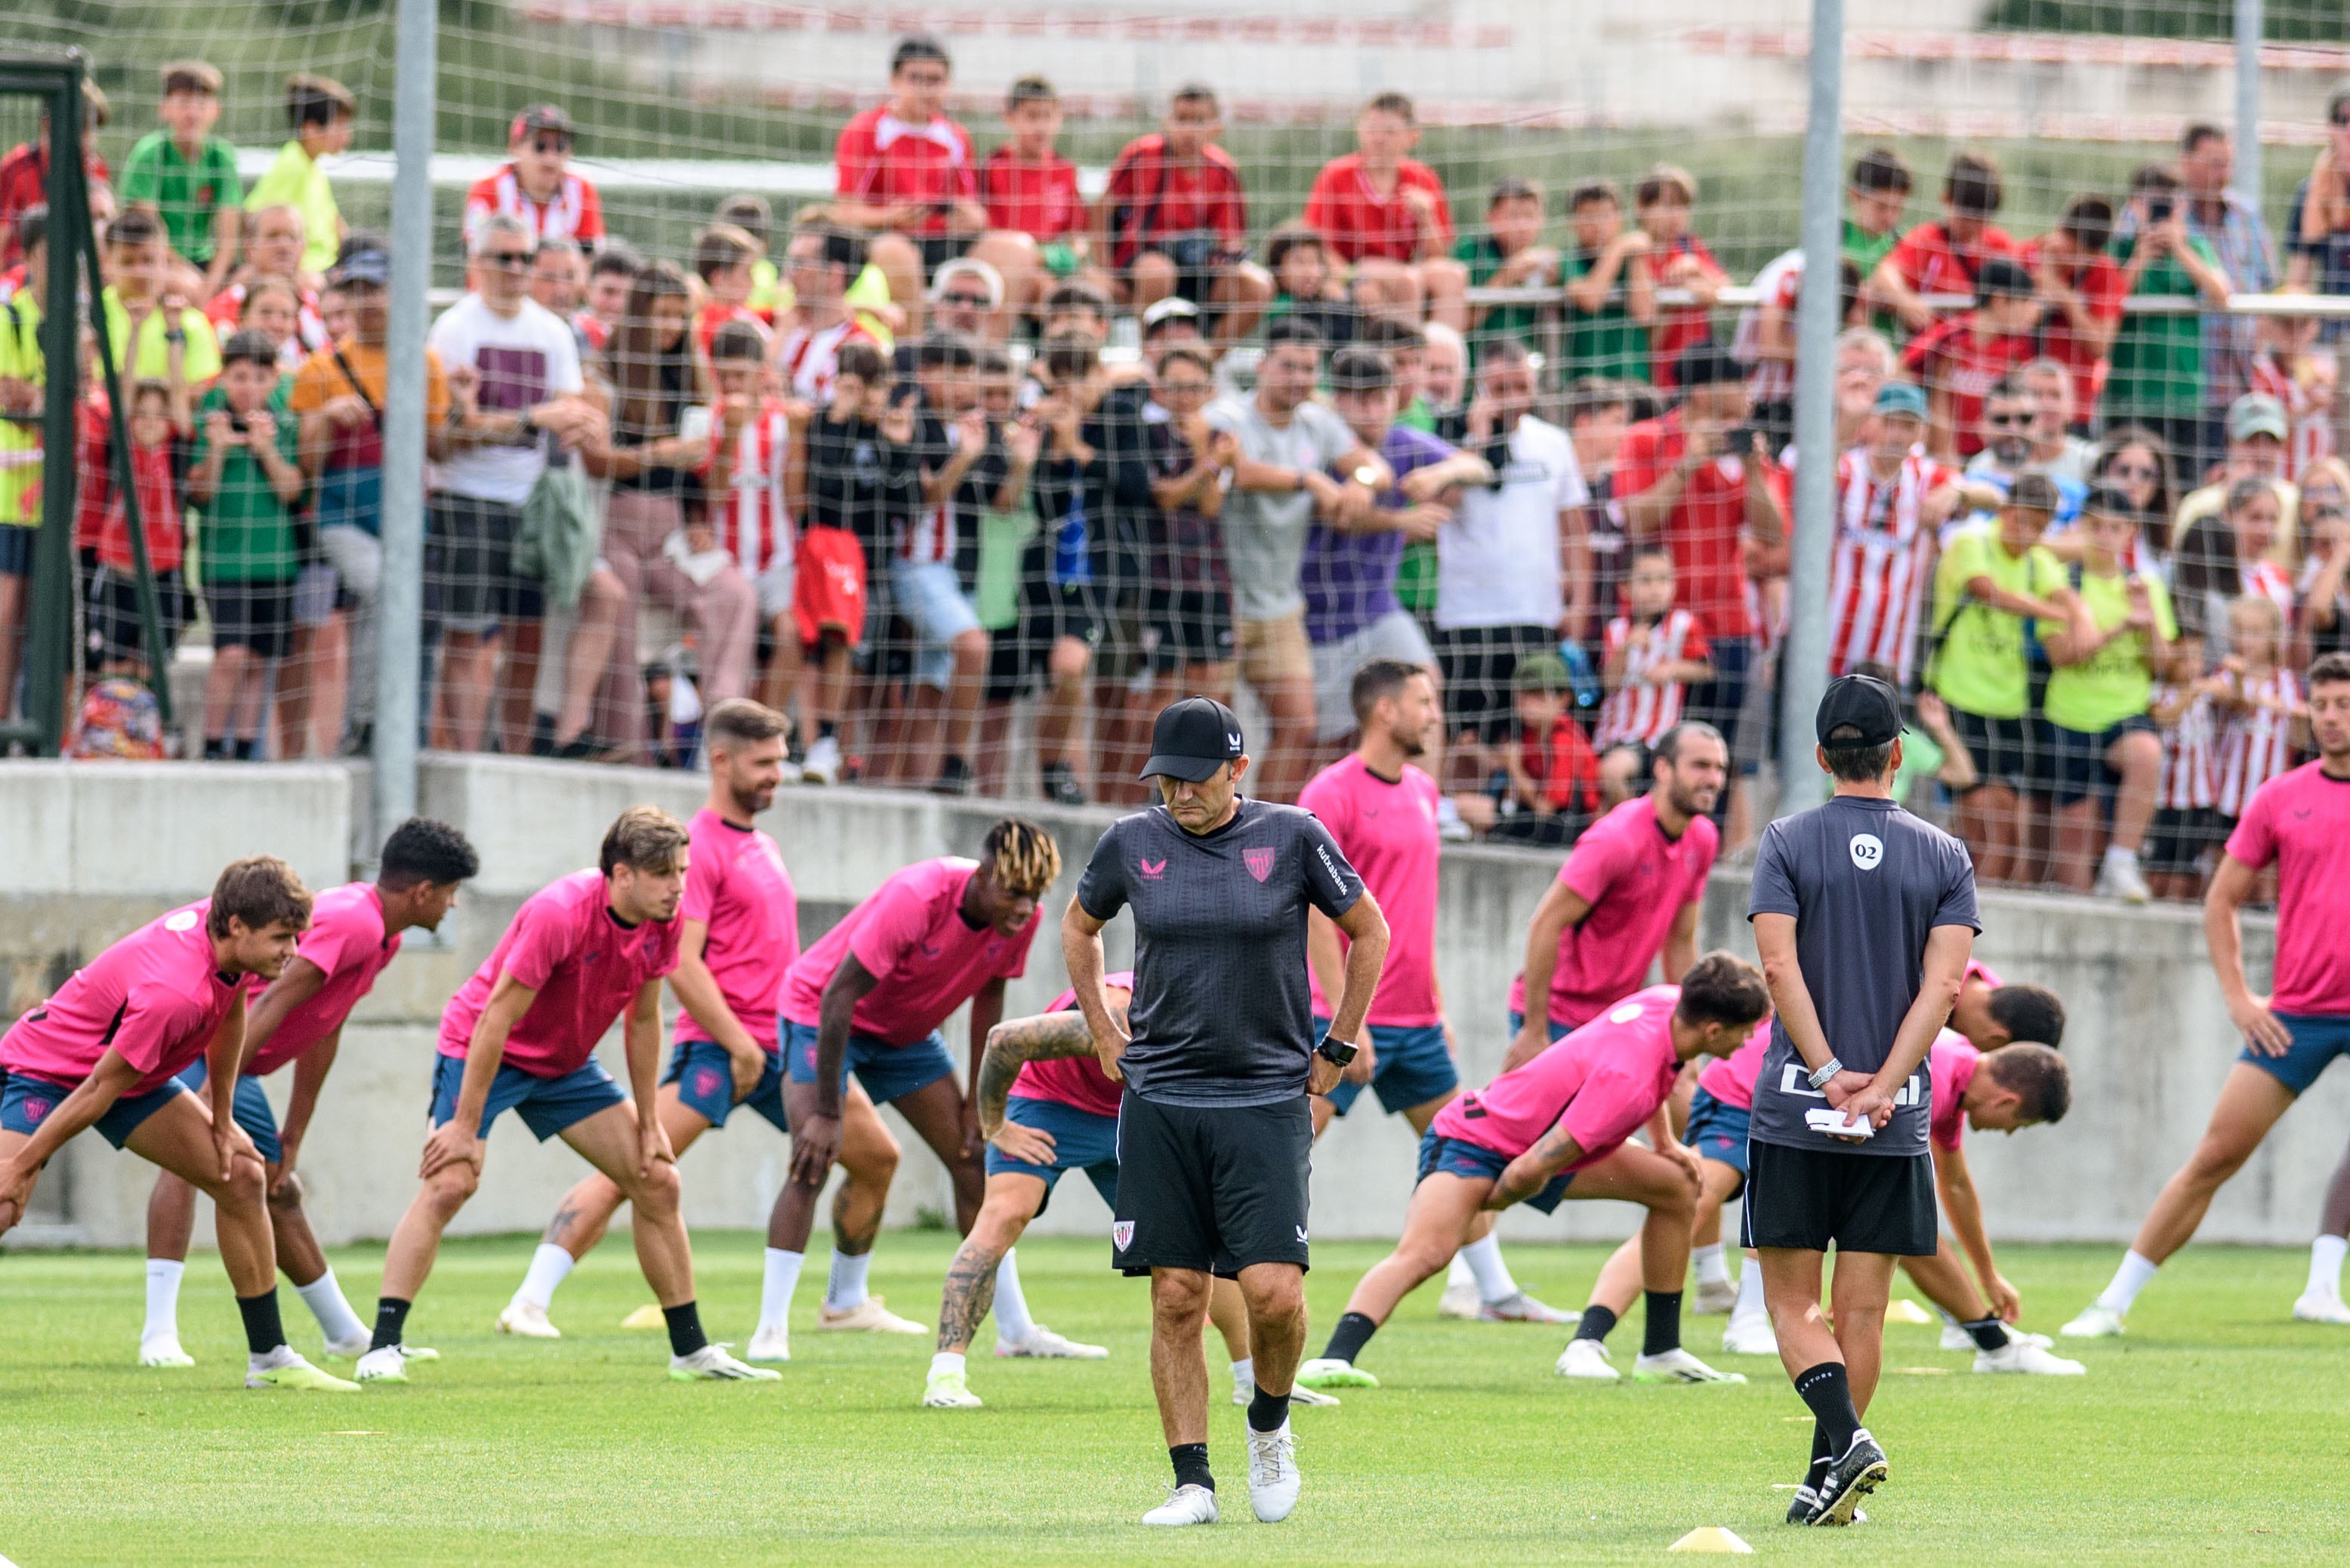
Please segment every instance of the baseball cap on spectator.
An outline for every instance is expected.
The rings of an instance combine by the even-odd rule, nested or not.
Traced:
[[[1359,346],[1350,346],[1341,349],[1330,358],[1327,372],[1327,381],[1331,391],[1368,392],[1391,386],[1394,380],[1393,367],[1386,355],[1377,349]]]
[[[1871,675],[1849,674],[1831,681],[1815,713],[1815,737],[1822,745],[1829,744],[1832,732],[1847,725],[1857,731],[1857,735],[1838,743],[1864,746],[1884,745],[1906,732],[1898,694],[1890,684]]]
[[[1923,389],[1909,382],[1887,381],[1879,388],[1874,405],[1874,412],[1880,415],[1899,415],[1923,421],[1928,417],[1928,401]]]
[[[1552,694],[1572,691],[1574,684],[1573,675],[1564,659],[1555,652],[1545,649],[1523,657],[1517,661],[1513,677],[1513,690],[1521,692]]]
[[[2282,441],[2288,439],[2288,422],[2282,404],[2275,397],[2263,393],[2249,393],[2236,399],[2229,410],[2227,432],[2229,440],[2240,442],[2263,434]]]
[[[1979,294],[1982,297],[2029,297],[2036,292],[2034,281],[2029,270],[2012,258],[2003,255],[1994,255],[1984,261],[1978,278]]]
[[[2054,514],[2060,509],[2060,494],[2053,479],[2044,473],[2028,472],[2016,477],[2006,503],[2012,507]]]
[[[940,266],[933,279],[930,297],[934,304],[942,299],[952,282],[959,277],[969,277],[977,281],[987,294],[990,308],[1001,306],[1004,296],[1004,286],[1001,273],[985,260],[971,257],[951,259]]]
[[[328,274],[328,283],[338,286],[358,284],[389,287],[390,259],[385,249],[370,245],[347,246],[336,265]]]
[[[1147,308],[1141,317],[1141,334],[1146,340],[1154,330],[1170,322],[1179,320],[1197,320],[1199,312],[1194,303],[1177,296],[1169,296],[1156,302]]]
[[[1139,776],[1145,781],[1161,776],[1194,783],[1204,782],[1223,766],[1243,755],[1243,732],[1238,718],[1227,705],[1208,697],[1191,697],[1170,703],[1159,712],[1154,723],[1151,753]]]
[[[1681,352],[1674,361],[1676,385],[1684,391],[1711,384],[1744,382],[1747,369],[1725,348],[1708,338],[1694,343]]]
[[[515,117],[510,128],[509,142],[517,141],[540,131],[550,131],[576,140],[577,135],[575,124],[566,111],[558,106],[542,103],[526,107]]]

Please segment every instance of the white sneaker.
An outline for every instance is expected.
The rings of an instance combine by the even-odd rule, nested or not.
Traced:
[[[1731,1311],[1738,1298],[1739,1287],[1735,1281],[1723,1280],[1717,1282],[1700,1282],[1694,1293],[1693,1313],[1698,1315],[1711,1315],[1726,1314]]]
[[[827,1304],[820,1306],[817,1329],[828,1331],[862,1331],[930,1336],[934,1329],[905,1319],[887,1311],[881,1295],[869,1295],[854,1307],[837,1311]]]
[[[730,1355],[728,1345],[722,1343],[711,1343],[686,1355],[671,1355],[669,1366],[669,1376],[677,1381],[716,1380],[767,1381],[780,1380],[781,1375],[770,1369],[750,1366]]]
[[[962,1371],[931,1373],[921,1400],[922,1407],[939,1408],[983,1408],[983,1401],[968,1390],[966,1374]]]
[[[2330,1324],[2350,1324],[2350,1308],[2338,1294],[2306,1290],[2293,1303],[2293,1315],[2296,1320]]]
[[[1146,1526],[1177,1527],[1216,1523],[1219,1517],[1215,1495],[1211,1490],[1196,1485],[1185,1485],[1173,1490],[1166,1502],[1146,1512],[1141,1521]]]
[[[515,1300],[501,1312],[496,1321],[496,1332],[505,1334],[550,1340],[562,1338],[560,1330],[549,1321],[546,1307],[532,1302]]]
[[[2116,898],[2126,904],[2137,905],[2145,904],[2150,899],[2151,890],[2136,859],[2122,861],[2109,858],[2104,861],[2095,885],[2095,894],[2099,897]]]
[[[1457,805],[1449,795],[1440,800],[1438,811],[1438,822],[1440,839],[1444,842],[1469,842],[1473,836],[1472,830],[1461,816]]]
[[[1306,1386],[1301,1383],[1294,1383],[1290,1399],[1293,1406],[1323,1407],[1337,1407],[1342,1403],[1338,1398]],[[1235,1381],[1232,1403],[1243,1407],[1253,1402],[1256,1390],[1253,1381]]]
[[[837,737],[821,735],[809,748],[802,765],[802,780],[806,783],[827,785],[837,783],[843,762]]]
[[[1747,1380],[1742,1374],[1721,1372],[1711,1367],[1684,1349],[1678,1348],[1654,1355],[1643,1355],[1635,1359],[1632,1376],[1636,1381],[1646,1383],[1705,1384],[1709,1383],[1742,1384]]]
[[[405,1358],[399,1345],[369,1349],[359,1357],[354,1369],[353,1377],[359,1382],[406,1382]]]
[[[1978,1350],[1973,1369],[1978,1374],[2025,1374],[2053,1376],[2082,1376],[2086,1370],[2083,1363],[2056,1356],[2045,1350],[2013,1339],[1998,1350]]]
[[[1263,1522],[1278,1522],[1286,1519],[1297,1502],[1303,1481],[1295,1459],[1295,1441],[1285,1418],[1280,1428],[1269,1433],[1247,1430],[1250,1498],[1256,1518]]]
[[[282,1345],[265,1356],[249,1356],[245,1387],[339,1393],[359,1393],[359,1384],[339,1378],[316,1367],[287,1346]]]
[[[1107,1347],[1076,1343],[1041,1324],[1035,1324],[1025,1340],[1015,1343],[999,1338],[995,1347],[996,1356],[1007,1358],[1025,1357],[1030,1358],[1097,1360],[1107,1359]]]
[[[754,1363],[774,1363],[787,1362],[791,1359],[787,1324],[779,1323],[773,1324],[762,1324],[756,1329],[749,1343],[746,1359]]]
[[[2058,1332],[2061,1336],[2070,1338],[2119,1337],[2125,1333],[2123,1314],[2093,1301],[2074,1319],[2062,1326]]]
[[[1744,1355],[1776,1356],[1778,1352],[1773,1324],[1766,1313],[1751,1313],[1746,1314],[1733,1316],[1726,1326],[1721,1341],[1724,1353]]]
[[[1945,1324],[1940,1334],[1939,1349],[1949,1352],[1972,1353],[1979,1349],[1969,1332],[1956,1324]],[[2008,1326],[2006,1332],[2010,1342],[2033,1346],[2043,1351],[2053,1348],[2053,1341],[2049,1336]]]
[[[1617,1380],[1622,1376],[1611,1364],[1612,1357],[1604,1343],[1595,1340],[1576,1339],[1570,1341],[1556,1361],[1554,1373],[1562,1376],[1602,1380]]]
[[[1482,1303],[1477,1289],[1472,1282],[1448,1285],[1440,1299],[1439,1314],[1440,1318],[1473,1322],[1480,1316]]]
[[[192,1367],[196,1363],[182,1349],[175,1333],[141,1339],[137,1364],[143,1367],[164,1368]]]
[[[1378,1387],[1378,1381],[1373,1374],[1357,1368],[1350,1361],[1328,1357],[1315,1357],[1301,1364],[1295,1375],[1295,1387]]]
[[[1519,1290],[1497,1302],[1481,1303],[1476,1316],[1480,1321],[1531,1323],[1563,1324],[1579,1322],[1579,1316],[1559,1311]]]

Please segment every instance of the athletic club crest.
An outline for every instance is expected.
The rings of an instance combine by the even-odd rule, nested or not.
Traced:
[[[1246,868],[1254,879],[1262,884],[1267,880],[1275,864],[1276,851],[1274,847],[1250,847],[1243,850],[1243,859]]]
[[[1113,1225],[1113,1238],[1115,1250],[1122,1251],[1128,1249],[1133,1238],[1136,1224],[1129,1220],[1116,1220]]]
[[[695,1083],[697,1094],[704,1099],[715,1096],[723,1086],[721,1075],[715,1068],[704,1066],[695,1069]]]

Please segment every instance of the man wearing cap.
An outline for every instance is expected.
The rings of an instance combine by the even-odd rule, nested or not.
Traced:
[[[1125,1080],[1118,1141],[1122,1172],[1113,1232],[1115,1267],[1152,1278],[1152,1381],[1178,1485],[1145,1523],[1175,1526],[1214,1522],[1218,1515],[1207,1450],[1207,1376],[1201,1339],[1212,1276],[1237,1279],[1249,1312],[1256,1389],[1246,1416],[1251,1502],[1261,1521],[1279,1521],[1294,1508],[1300,1488],[1286,1410],[1307,1324],[1301,1280],[1308,1262],[1309,1091],[1327,1094],[1355,1054],[1389,941],[1387,924],[1352,865],[1313,814],[1239,796],[1250,765],[1238,720],[1223,703],[1198,696],[1172,703],[1158,716],[1143,777],[1156,781],[1163,805],[1117,821],[1098,840],[1062,926],[1072,983],[1106,1074]],[[1308,910],[1320,910],[1347,940],[1343,981],[1326,1037],[1315,1044],[1307,953]],[[1114,1020],[1104,993],[1102,928],[1130,905],[1135,925],[1135,980],[1128,1024]]]
[[[1815,1421],[1810,1465],[1787,1516],[1791,1523],[1847,1524],[1860,1498],[1887,1478],[1887,1456],[1860,1422],[1877,1381],[1889,1286],[1898,1258],[1936,1252],[1936,1201],[1928,1133],[1931,1098],[1928,1051],[1958,997],[1978,926],[1973,867],[1959,841],[1907,812],[1892,798],[1904,728],[1898,693],[1874,677],[1847,675],[1832,682],[1815,715],[1816,763],[1835,779],[1829,801],[1772,824],[1759,844],[1749,914],[1775,1016],[1753,1088],[1743,1244],[1759,1250],[1765,1295],[1783,1363]],[[1835,1249],[1832,1330],[1820,1310],[1824,1253]]]
[[[1927,454],[1921,445],[1928,410],[1925,393],[1912,383],[1887,380],[1877,392],[1871,441],[1843,454],[1836,470],[1835,525],[1830,571],[1830,674],[1842,675],[1856,663],[1875,661],[1895,670],[1904,683],[1910,674],[1919,607],[1942,530],[1970,496],[1968,483],[1958,472]],[[2004,487],[1981,498],[1994,505]]]
[[[1142,356],[1155,376],[1165,354],[1177,347],[1187,347],[1210,353],[1209,347],[1201,330],[1199,310],[1191,302],[1178,296],[1170,296],[1152,304],[1141,314],[1140,342]]]
[[[1910,340],[1902,356],[1905,367],[1928,390],[1929,404],[1928,451],[1944,461],[1958,462],[1972,456],[1984,444],[1981,425],[1983,400],[1994,381],[2035,357],[2042,310],[2031,271],[2012,256],[1993,255],[1983,262],[1977,283],[1979,301],[1974,308],[1934,323]]]
[[[470,253],[481,223],[495,213],[518,217],[529,227],[535,242],[567,238],[592,253],[606,234],[598,193],[590,181],[567,170],[576,139],[575,125],[566,111],[552,103],[528,106],[515,117],[509,130],[509,161],[473,184],[468,193],[463,222]]]
[[[2280,502],[2279,520],[2270,557],[2288,566],[2294,559],[2299,488],[2284,476],[2290,419],[2282,402],[2266,393],[2249,393],[2235,400],[2227,413],[2225,469],[2215,482],[2189,492],[2181,501],[2169,536],[2178,541],[2195,522],[2223,514],[2228,492],[2241,479],[2262,479],[2270,483]]]

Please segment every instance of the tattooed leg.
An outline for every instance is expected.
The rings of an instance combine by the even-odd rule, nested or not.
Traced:
[[[1040,1178],[1005,1171],[988,1179],[982,1210],[950,1265],[944,1282],[936,1350],[959,1354],[965,1353],[993,1303],[998,1266],[1037,1210],[1046,1189]]]
[[[543,1234],[542,1243],[561,1247],[576,1260],[584,1258],[603,1238],[618,1208],[625,1200],[619,1186],[599,1172],[592,1172],[566,1194]],[[704,1117],[681,1102],[675,1084],[661,1087],[657,1100],[658,1113],[674,1152],[681,1156],[712,1124]]]

